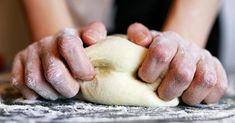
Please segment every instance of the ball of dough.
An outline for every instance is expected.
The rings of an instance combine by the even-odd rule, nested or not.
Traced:
[[[158,79],[158,80],[152,84],[146,83],[137,78],[137,71],[142,61],[146,54],[147,50],[146,48],[140,46],[133,43],[122,37],[113,36],[109,36],[104,40],[100,41],[100,42],[85,49],[87,55],[95,68],[96,75],[94,79],[90,81],[84,81],[80,83],[81,87],[81,91],[84,98],[88,101],[96,103],[114,105],[121,105],[144,106],[148,106],[152,107],[161,106],[175,106],[179,103],[178,99],[174,99],[170,101],[166,102],[162,100],[156,95],[156,90],[161,80],[162,79]]]

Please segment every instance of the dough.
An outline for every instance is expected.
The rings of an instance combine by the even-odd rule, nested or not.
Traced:
[[[84,81],[80,83],[81,87],[81,91],[84,98],[88,101],[96,103],[114,105],[121,105],[144,106],[148,106],[152,107],[161,106],[175,106],[179,103],[178,98],[168,102],[163,101],[159,98],[156,93],[156,89],[158,86],[161,79],[158,80],[152,84],[146,83],[138,79],[137,75],[137,71],[146,53],[147,49],[133,43],[122,37],[110,36],[104,40],[100,41],[100,42],[85,49],[86,53],[91,61],[95,68],[96,76],[92,81]]]

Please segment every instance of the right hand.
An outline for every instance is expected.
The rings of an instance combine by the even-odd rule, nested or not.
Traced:
[[[151,31],[146,27],[139,23],[135,23],[130,25],[128,29],[128,39],[133,42],[139,45],[147,47],[148,51],[144,60],[138,71],[138,76],[144,81],[148,83],[154,83],[159,76],[162,76],[162,80],[156,92],[161,99],[165,101],[169,101],[177,97],[181,97],[182,101],[187,104],[193,106],[201,103],[202,102],[209,104],[218,102],[218,101],[225,93],[228,86],[227,78],[226,73],[222,65],[218,59],[214,57],[205,49],[198,46],[192,42],[185,39],[181,36],[175,32],[158,32],[153,30]]]
[[[87,45],[91,45],[102,39],[106,38],[107,34],[104,24],[99,22],[95,22],[85,27],[80,30],[80,37],[75,29],[66,29],[56,35],[46,37],[30,45],[25,49],[21,51],[16,55],[13,63],[12,72],[12,83],[22,94],[26,99],[35,99],[39,96],[49,100],[55,100],[60,97],[65,98],[69,98],[74,96],[78,93],[79,89],[79,85],[78,81],[85,80],[91,80],[95,75],[93,67],[85,53],[82,41]]]

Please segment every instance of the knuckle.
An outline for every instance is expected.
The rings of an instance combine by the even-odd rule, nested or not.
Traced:
[[[205,55],[210,56],[211,56],[211,53],[207,50],[203,49],[202,51]]]
[[[12,75],[15,71],[14,70],[18,69],[19,63],[23,62],[22,61],[22,58],[20,53],[17,53],[13,60],[12,71]]]
[[[31,45],[27,48],[26,55],[25,54],[26,59],[30,60],[27,58],[35,58],[35,57],[38,52],[38,48],[36,44],[33,44]]]
[[[45,42],[49,42],[52,41],[54,37],[52,36],[47,36],[43,38],[39,41]]]
[[[45,76],[48,81],[49,82],[54,85],[61,85],[61,84],[63,80],[63,75],[61,71],[55,66],[50,66],[52,67],[49,67],[45,74]]]
[[[65,47],[68,47],[68,41],[66,41],[62,39],[63,40],[59,40],[58,43],[58,48],[62,51],[63,51],[67,48]]]
[[[26,74],[25,81],[25,82],[27,86],[28,87],[32,89],[34,89],[38,86],[36,85],[37,81],[36,76],[35,76],[32,74],[28,74],[27,76]]]
[[[23,85],[22,82],[19,81],[16,77],[12,77],[11,80],[11,85],[13,85],[15,87],[19,87]]]
[[[182,45],[183,44],[187,43],[187,41],[183,41],[185,40],[177,33],[172,31],[168,31],[163,33],[166,38],[167,36],[168,40],[172,41],[177,42]]]
[[[154,59],[155,58],[156,58],[158,62],[163,63],[169,63],[170,61],[170,57],[171,55],[169,49],[160,44],[155,47],[150,48],[150,52]]]
[[[22,53],[22,51],[20,52],[18,52],[15,57],[15,59],[19,59],[21,57]]]
[[[214,87],[216,84],[217,79],[215,74],[213,73],[207,73],[203,75],[201,79],[200,78],[203,87],[210,88]]]
[[[42,39],[37,42],[38,47],[43,47],[44,45],[44,40]]]
[[[208,50],[202,49],[202,56],[204,56],[204,58],[212,58],[212,56],[210,52]]]
[[[190,53],[191,56],[189,56],[195,59],[197,59],[197,62],[200,58],[200,49],[195,43],[189,42],[188,46],[186,50],[186,51]]]
[[[34,42],[34,43],[28,46],[28,49],[32,49],[31,50],[36,48],[38,45],[37,46],[38,42]]]
[[[172,31],[168,31],[163,33],[166,35],[168,35],[174,37],[179,37],[179,34],[175,33],[177,32]]]
[[[176,80],[177,80],[183,84],[187,84],[191,81],[193,76],[192,75],[192,70],[186,67],[176,67],[175,70],[175,74]]]
[[[213,61],[214,59],[215,65],[216,63],[219,67],[221,64],[218,58],[213,56],[212,57]]]
[[[164,34],[173,35],[177,35],[177,33],[173,31],[168,31],[163,33],[166,33]]]
[[[217,84],[220,86],[218,87],[221,93],[224,94],[225,92],[228,88],[228,84],[226,83],[222,83],[224,84]]]
[[[74,41],[70,40],[75,37],[71,36],[69,37],[70,39],[60,40],[58,42],[58,47],[60,50],[60,51],[64,52],[71,49],[74,45],[73,46],[73,42]]]
[[[54,37],[53,39],[53,36],[47,36],[43,38],[38,41],[37,44],[38,46],[43,48],[48,46],[48,45],[52,40],[53,42]]]
[[[24,53],[25,53],[25,50],[21,50],[23,51],[18,52],[15,57],[14,60],[14,62],[21,59],[22,58]]]
[[[190,42],[189,41],[188,46],[191,50],[192,48],[194,52],[195,51],[199,50],[199,49],[196,43],[192,42]]]
[[[78,30],[74,28],[70,28],[68,27],[66,28],[65,28],[59,31],[56,35],[57,38],[61,38],[66,35],[71,35],[76,36],[78,34]]]
[[[225,71],[222,65],[218,59],[214,57],[213,58],[215,61],[216,66],[217,64],[218,79],[219,77],[217,84],[218,89],[223,93],[225,93],[226,89],[227,91],[228,85],[228,79]]]

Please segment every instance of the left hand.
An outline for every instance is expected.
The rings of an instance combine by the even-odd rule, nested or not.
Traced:
[[[202,102],[207,103],[214,103],[218,101],[224,94],[228,86],[227,77],[224,69],[221,64],[219,60],[211,55],[208,51],[195,45],[194,43],[187,41],[177,34],[173,32],[165,32],[161,33],[156,31],[151,31],[140,23],[135,23],[130,25],[127,32],[128,34],[128,39],[135,43],[145,47],[149,48],[147,55],[139,69],[138,74],[141,79],[146,82],[152,83],[159,77],[164,74],[164,77],[157,90],[157,93],[160,98],[166,101],[172,100],[174,98],[181,96],[183,102],[189,105],[194,105],[198,104]]]
[[[27,47],[23,50],[18,53],[15,57],[12,68],[12,85],[18,89],[26,99],[35,99],[40,96],[46,99],[51,100],[55,100],[59,98],[69,98],[73,97],[78,93],[80,86],[78,81],[86,80],[90,80],[94,78],[95,74],[94,68],[89,59],[86,55],[84,50],[83,43],[91,45],[102,39],[106,38],[106,30],[104,25],[100,22],[94,22],[80,29],[79,35],[76,29],[65,29],[57,34],[45,37],[40,40],[35,42]]]

